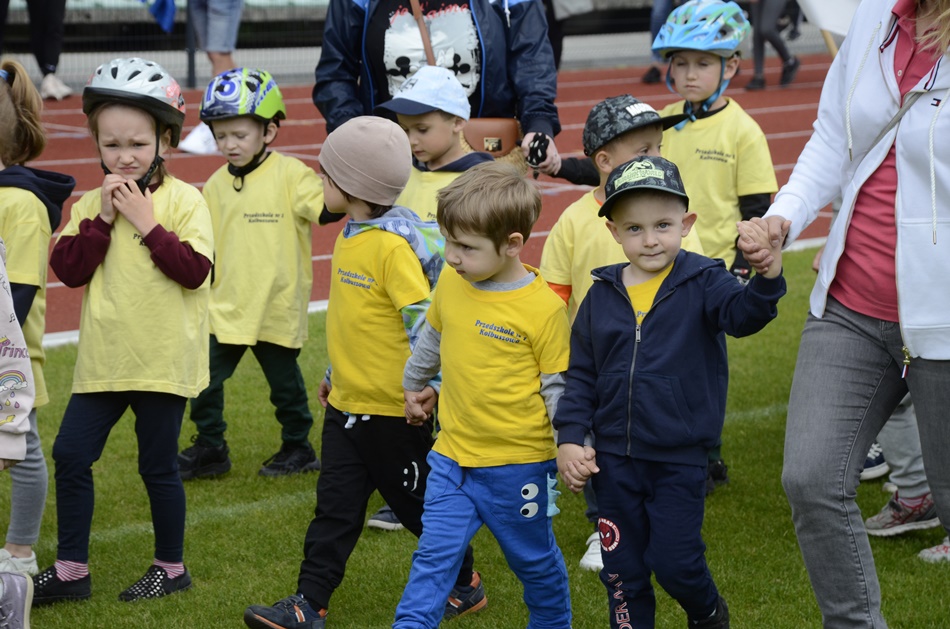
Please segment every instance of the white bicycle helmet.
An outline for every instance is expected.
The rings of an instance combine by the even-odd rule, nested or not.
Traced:
[[[119,101],[145,109],[171,131],[171,146],[176,147],[179,141],[185,116],[185,104],[179,83],[157,63],[140,58],[118,58],[99,66],[83,90],[83,112],[87,115],[100,104]]]

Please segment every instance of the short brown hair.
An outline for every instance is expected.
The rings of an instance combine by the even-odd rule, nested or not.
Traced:
[[[462,232],[489,238],[500,251],[512,233],[520,233],[526,241],[541,212],[541,195],[536,186],[522,176],[520,172],[511,165],[497,162],[485,162],[466,171],[437,194],[437,219],[440,226],[452,236]]]

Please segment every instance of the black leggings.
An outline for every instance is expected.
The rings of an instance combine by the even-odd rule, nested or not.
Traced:
[[[753,32],[754,77],[764,77],[765,47],[766,40],[771,44],[781,58],[783,63],[787,63],[791,59],[791,55],[778,29],[777,23],[783,12],[786,4],[786,0],[760,0],[751,4]]]
[[[29,19],[31,49],[44,76],[56,71],[62,49],[64,36],[64,24],[66,0],[26,0]],[[0,0],[0,50],[3,49],[2,29],[6,24],[9,6],[9,0]]]

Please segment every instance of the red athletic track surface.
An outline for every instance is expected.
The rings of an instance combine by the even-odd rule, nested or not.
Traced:
[[[830,64],[829,55],[802,56],[802,66],[795,83],[785,88],[777,88],[779,68],[774,58],[767,67],[768,90],[747,93],[740,88],[751,78],[748,68],[735,79],[729,93],[760,125],[767,136],[779,184],[783,185],[811,132],[822,82]],[[638,80],[646,68],[625,68],[567,71],[560,72],[558,106],[563,129],[555,142],[563,155],[582,155],[581,133],[590,108],[604,98],[627,92],[659,108],[678,98],[662,85],[644,85]],[[42,119],[50,137],[46,150],[31,166],[71,174],[77,179],[76,189],[64,212],[63,226],[69,218],[69,206],[84,193],[101,185],[103,175],[86,127],[79,96],[73,96],[61,102],[47,103]],[[325,123],[310,99],[311,85],[282,87],[289,118],[282,123],[274,148],[316,167],[316,158],[326,134]],[[585,189],[542,176],[540,180],[544,197],[542,215],[527,245],[525,261],[537,266],[545,237],[564,208],[578,198]],[[78,329],[82,289],[66,288],[50,269],[48,289],[47,333]],[[327,299],[329,282],[329,262],[333,243],[343,222],[325,227],[315,227],[313,234],[314,281],[312,300]],[[225,162],[221,156],[197,156],[172,150],[166,157],[169,169],[178,177],[200,188],[209,176]],[[198,121],[198,91],[192,90],[185,93],[188,110],[185,125],[186,134]],[[805,238],[826,236],[828,223],[825,219],[816,222],[804,233]]]

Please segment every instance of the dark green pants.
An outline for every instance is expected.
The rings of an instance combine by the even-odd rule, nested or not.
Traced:
[[[271,390],[270,399],[275,408],[275,414],[282,427],[281,436],[284,443],[299,444],[307,442],[313,419],[308,404],[307,390],[297,360],[300,350],[259,341],[255,346],[222,344],[211,334],[210,341],[210,385],[191,401],[191,420],[196,424],[199,435],[210,444],[216,446],[223,444],[227,425],[224,419],[224,382],[231,377],[245,352],[250,349],[260,365]]]

